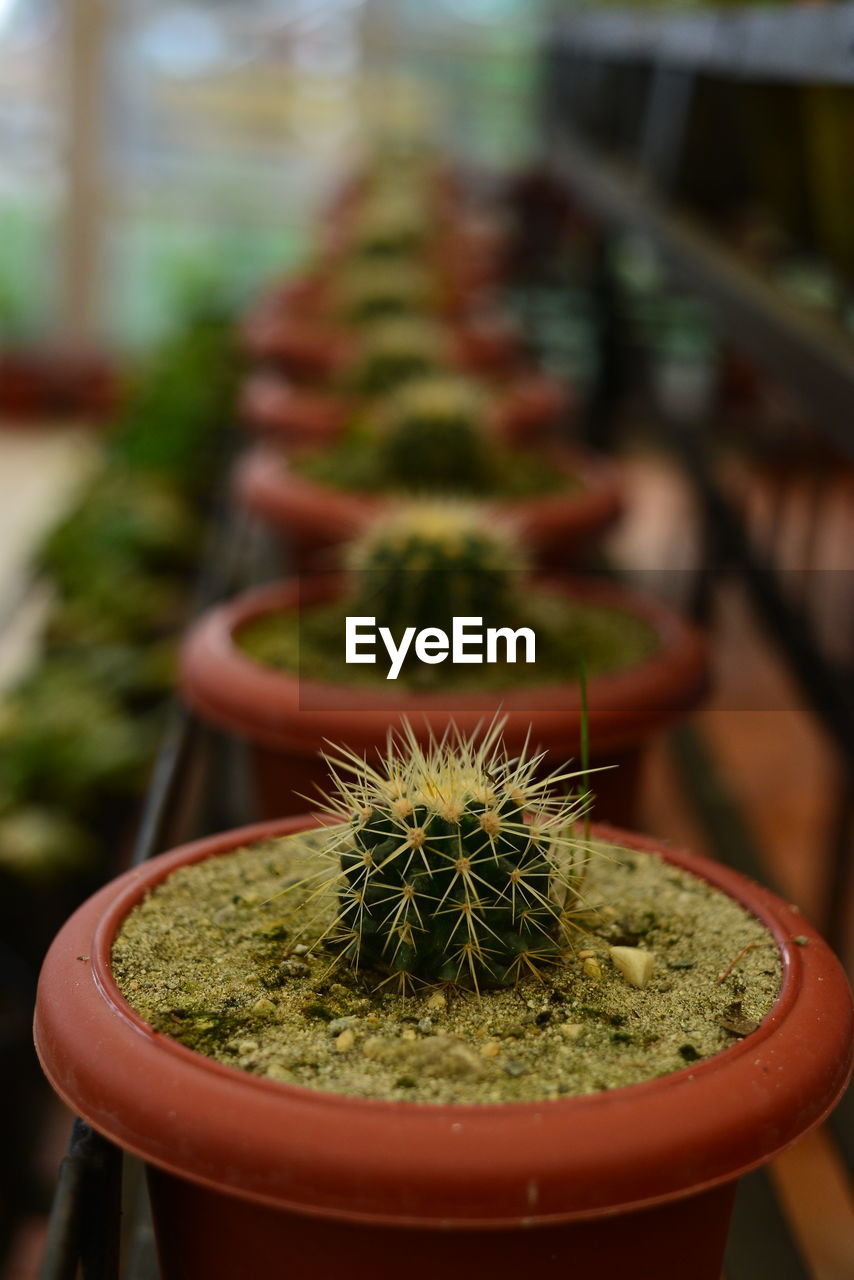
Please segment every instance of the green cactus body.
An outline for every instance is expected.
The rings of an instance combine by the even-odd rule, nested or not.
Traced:
[[[378,520],[351,548],[349,566],[355,576],[353,610],[376,617],[379,625],[389,627],[397,635],[410,625],[418,630],[438,627],[450,633],[455,616],[482,617],[485,626],[505,626],[518,614],[517,583],[527,564],[510,527],[500,523],[488,509],[459,500],[413,500]]]
[[[484,426],[484,399],[477,388],[464,379],[448,374],[410,380],[388,404],[378,435],[379,462],[386,480],[415,491],[465,492],[475,493],[488,489],[493,471],[493,444]]]
[[[399,316],[374,321],[364,332],[359,355],[348,379],[350,386],[355,392],[372,396],[378,396],[403,386],[407,381],[427,373],[441,366],[444,355],[444,345],[441,332],[437,326],[428,320]]]
[[[494,724],[478,746],[471,740],[445,738],[423,750],[408,726],[398,743],[391,741],[382,767],[375,769],[353,754],[331,762],[340,782],[335,812],[349,824],[332,839],[331,851],[340,861],[339,917],[335,933],[344,959],[357,968],[382,972],[402,982],[452,983],[475,988],[508,985],[560,962],[567,943],[568,923],[583,875],[585,853],[572,828],[585,804],[555,796],[548,783],[535,778],[540,756],[509,760],[500,744],[500,725]],[[341,781],[344,769],[355,774],[355,781]],[[552,787],[569,774],[550,779]]]

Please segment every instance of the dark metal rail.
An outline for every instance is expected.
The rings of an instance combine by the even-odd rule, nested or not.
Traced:
[[[69,1147],[60,1169],[40,1271],[40,1280],[72,1280],[79,1272],[85,1280],[116,1280],[122,1271],[122,1153],[77,1117],[73,1125]],[[217,764],[210,737],[175,699],[172,703],[150,777],[149,788],[139,818],[131,861],[136,866],[179,842],[204,833],[212,824],[209,814],[212,798],[219,795],[216,786],[188,786],[190,773],[199,760],[209,773]],[[241,586],[248,575],[254,548],[252,527],[232,510],[225,487],[213,506],[208,543],[193,595],[192,616]]]
[[[642,233],[654,244],[677,278],[712,304],[720,318],[722,330],[803,404],[805,413],[844,456],[854,459],[854,343],[827,321],[803,312],[686,218],[672,211],[650,192],[648,176],[628,174],[598,156],[575,136],[566,122],[553,120],[550,126],[551,140],[549,162],[552,173],[592,215],[612,230]]]
[[[551,41],[562,50],[585,56],[618,62],[646,62],[736,79],[814,84],[854,85],[854,3],[838,3],[829,8],[807,6],[715,8],[688,13],[658,13],[624,9],[578,14],[555,21]]]

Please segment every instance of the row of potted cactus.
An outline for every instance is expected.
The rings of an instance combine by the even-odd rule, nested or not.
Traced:
[[[163,1277],[216,1280],[288,1269],[391,1276],[566,1274],[571,1269],[717,1280],[736,1179],[817,1123],[838,1096],[850,1071],[852,1006],[839,965],[802,919],[765,891],[708,862],[612,828],[590,826],[591,792],[607,818],[631,813],[634,795],[603,780],[630,776],[644,738],[696,702],[708,677],[704,644],[691,628],[655,604],[561,570],[617,513],[616,481],[604,463],[570,462],[541,438],[523,448],[496,404],[516,373],[509,325],[490,319],[490,342],[467,345],[502,274],[499,231],[467,228],[468,207],[452,171],[429,157],[394,150],[350,181],[329,213],[323,258],[308,278],[275,290],[243,326],[247,349],[265,367],[243,391],[243,413],[269,440],[238,468],[237,495],[295,546],[301,574],[225,604],[195,625],[182,651],[181,689],[198,714],[251,742],[265,822],[175,850],[109,884],[65,925],[45,963],[35,1037],[45,1071],[63,1100],[147,1165]],[[505,656],[491,666],[448,663],[448,638],[476,618]],[[346,659],[353,622],[384,638],[394,669]],[[510,660],[510,635],[518,647],[537,637],[532,669]],[[316,786],[325,815],[301,811]],[[577,511],[594,497],[595,514],[579,527]],[[258,413],[258,376],[269,399]]]
[[[240,397],[245,424],[264,438],[237,465],[238,499],[282,536],[299,576],[228,603],[203,620],[184,649],[183,690],[200,714],[252,741],[262,814],[273,817],[305,807],[304,796],[326,776],[320,752],[327,738],[370,752],[402,718],[439,732],[450,717],[467,731],[501,704],[508,743],[518,749],[528,732],[555,756],[578,756],[581,736],[580,660],[589,666],[588,713],[596,764],[621,760],[621,770],[597,775],[598,813],[621,822],[631,819],[642,741],[699,699],[708,677],[701,638],[667,611],[604,583],[568,579],[564,573],[619,516],[623,491],[613,463],[564,442],[569,393],[537,368],[501,302],[503,225],[473,211],[448,174],[429,170],[387,180],[382,174],[335,220],[324,255],[304,278],[267,294],[242,326],[247,351],[255,362]],[[342,637],[347,614],[374,616],[377,627],[440,626],[436,582],[463,616],[481,617],[485,625],[540,620],[542,648],[533,671],[505,662],[487,675],[484,667],[421,666],[389,686],[380,668],[344,666]],[[459,334],[493,335],[460,355]],[[250,651],[259,634],[270,643],[271,662]],[[376,583],[376,563],[386,561],[386,584]]]

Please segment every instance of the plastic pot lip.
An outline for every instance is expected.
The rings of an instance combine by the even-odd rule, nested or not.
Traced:
[[[316,754],[328,739],[361,751],[384,742],[388,725],[407,717],[416,731],[442,731],[449,718],[468,733],[495,713],[507,718],[504,733],[510,752],[520,749],[533,724],[533,740],[553,756],[578,754],[581,717],[580,689],[571,685],[551,683],[495,693],[421,693],[379,685],[374,689],[313,681],[260,665],[239,648],[234,637],[245,625],[266,615],[339,597],[344,580],[340,574],[328,573],[271,583],[247,592],[206,612],[187,634],[179,657],[182,696],[200,715],[233,732],[273,748]],[[589,724],[596,759],[638,747],[643,739],[692,708],[710,685],[708,645],[699,632],[664,605],[614,584],[580,577],[537,575],[533,581],[572,598],[612,607],[646,621],[656,633],[659,645],[645,660],[623,670],[590,678],[588,686]]]
[[[728,1181],[770,1159],[823,1119],[843,1091],[852,1064],[851,996],[840,964],[810,926],[773,894],[725,867],[626,832],[597,827],[597,834],[631,848],[646,850],[709,881],[751,911],[775,937],[783,960],[783,981],[777,1002],[756,1031],[712,1057],[664,1077],[605,1093],[542,1102],[450,1106],[352,1098],[258,1078],[210,1060],[154,1031],[125,1001],[110,975],[110,946],[121,921],[146,891],[177,867],[265,838],[309,828],[325,819],[309,815],[253,825],[182,846],[120,876],[77,910],[55,939],[43,966],[36,1009],[35,1042],[43,1068],[59,1096],[98,1131],[156,1167],[225,1193],[303,1213],[391,1226],[508,1227],[595,1218],[675,1200]],[[792,945],[802,933],[809,945]]]
[[[382,495],[335,488],[311,480],[295,472],[280,449],[263,440],[249,448],[234,466],[233,487],[240,502],[268,522],[287,531],[308,531],[329,544],[349,538],[400,495]],[[621,480],[616,466],[607,459],[580,447],[553,444],[541,451],[558,470],[578,476],[583,483],[580,492],[546,494],[533,499],[496,500],[486,503],[504,518],[514,522],[534,552],[545,546],[551,549],[561,543],[571,547],[610,527],[620,516],[624,506]]]
[[[358,398],[327,390],[299,388],[281,371],[262,369],[249,374],[241,387],[238,406],[240,420],[247,431],[261,437],[269,437],[286,446],[318,444],[337,437],[358,408]],[[492,411],[493,425],[511,438],[532,435],[554,425],[555,419],[573,405],[573,396],[569,385],[540,370],[514,370],[507,381],[493,388],[494,400]]]

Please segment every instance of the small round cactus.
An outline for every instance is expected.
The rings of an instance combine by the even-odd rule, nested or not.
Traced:
[[[396,634],[408,627],[438,627],[450,633],[455,616],[481,617],[486,626],[505,626],[516,614],[517,582],[528,564],[511,527],[496,520],[494,514],[477,504],[449,499],[417,499],[401,505],[373,523],[349,550],[349,567],[356,578],[353,609],[376,617],[379,625],[388,626]]]
[[[543,780],[536,776],[542,757],[532,753],[510,760],[503,746],[499,721],[478,738],[465,738],[453,729],[423,748],[408,725],[396,737],[391,733],[386,754],[377,768],[349,752],[330,760],[338,787],[329,809],[344,824],[332,828],[327,852],[335,859],[339,907],[332,937],[344,960],[359,969],[385,974],[405,987],[415,982],[452,983],[476,989],[513,984],[561,962],[586,865],[588,844],[576,834],[575,826],[586,807],[585,797],[569,799],[556,793],[572,774],[557,774]]]
[[[427,373],[441,365],[444,352],[444,345],[441,330],[429,320],[405,316],[376,320],[363,332],[358,356],[349,379],[354,391],[368,395],[380,395],[402,386],[409,380]]]
[[[399,390],[385,408],[378,435],[380,467],[388,480],[412,491],[478,492],[488,488],[492,470],[492,443],[484,426],[484,399],[478,388],[459,376],[437,375],[412,380]]]
[[[404,191],[393,191],[379,194],[365,206],[355,221],[352,239],[352,250],[356,255],[368,258],[376,258],[416,252],[425,244],[429,233],[430,214],[418,199]]]
[[[426,271],[416,263],[394,260],[377,263],[356,262],[343,275],[338,288],[338,299],[341,312],[345,319],[355,324],[384,317],[423,311],[429,307],[431,299],[430,277]]]

